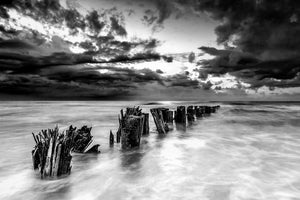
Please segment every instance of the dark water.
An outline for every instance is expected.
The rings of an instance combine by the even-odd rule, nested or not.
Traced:
[[[141,148],[133,151],[122,152],[117,144],[114,148],[109,148],[108,143],[109,129],[115,132],[118,126],[117,115],[120,109],[129,105],[146,104],[142,102],[0,102],[0,199],[71,199],[75,200],[104,199],[126,199],[130,200],[139,199],[167,199],[238,200],[295,200],[300,198],[300,104],[222,104],[221,109],[217,113],[198,121],[184,131],[174,130],[164,137],[159,137],[155,132],[153,121],[150,116],[151,135],[143,138]],[[56,123],[62,129],[71,124],[77,126],[88,125],[93,127],[92,132],[96,144],[100,142],[102,154],[98,155],[87,155],[73,154],[73,168],[70,176],[56,180],[41,180],[32,169],[31,157],[30,153],[34,144],[31,133],[44,128],[53,127]],[[166,107],[175,108],[176,102],[162,102]],[[157,106],[150,103],[141,107],[146,111]],[[186,101],[179,104],[188,104]]]

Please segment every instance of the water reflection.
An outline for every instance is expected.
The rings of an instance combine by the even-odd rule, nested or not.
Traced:
[[[121,164],[122,168],[127,169],[133,171],[138,171],[142,166],[142,162],[141,162],[144,156],[145,156],[145,152],[143,151],[137,150],[135,151],[129,151],[131,152],[126,151],[122,152],[120,156],[121,162]]]
[[[183,133],[186,132],[186,127],[187,129],[186,124],[184,124],[176,123],[176,130]]]

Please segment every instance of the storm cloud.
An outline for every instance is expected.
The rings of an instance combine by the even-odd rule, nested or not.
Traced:
[[[198,1],[198,4],[194,6],[196,12],[208,12],[213,19],[220,21],[220,25],[216,27],[215,31],[217,35],[217,42],[225,47],[223,50],[207,47],[201,47],[200,50],[215,57],[214,59],[207,60],[203,60],[197,64],[203,66],[199,70],[199,76],[206,79],[209,74],[216,76],[220,76],[229,73],[244,82],[250,84],[250,88],[259,88],[263,86],[267,86],[271,89],[275,87],[283,88],[294,87],[299,87],[299,76],[300,70],[299,65],[300,41],[298,36],[300,33],[300,25],[298,21],[300,2],[295,0],[275,1],[262,0],[258,1],[245,0],[239,1],[222,1],[213,0],[209,1]]]
[[[155,92],[155,88],[165,93],[174,95],[180,90],[182,95],[191,92],[195,96],[202,91],[209,95],[214,90],[222,91],[222,87],[211,79],[216,77],[233,76],[238,84],[236,89],[243,92],[246,84],[248,89],[258,90],[263,87],[267,87],[271,90],[278,88],[300,88],[300,60],[298,56],[300,52],[300,24],[299,20],[300,12],[300,2],[296,0],[273,1],[269,0],[158,0],[151,1],[143,0],[118,0],[120,7],[105,8],[92,6],[96,2],[70,1],[62,2],[58,0],[6,0],[0,2],[0,93],[12,95],[30,95],[35,98],[48,99],[105,99],[134,98],[138,95],[147,95],[149,91]],[[185,56],[168,54],[162,55],[156,52],[157,47],[164,45],[165,41],[161,41],[153,36],[157,36],[169,23],[173,23],[170,30],[181,31],[185,41],[189,40],[190,30],[176,26],[176,20],[193,19],[192,26],[200,26],[205,29],[201,20],[204,15],[212,20],[215,26],[216,42],[210,47],[211,40],[199,48],[200,54],[193,49],[181,53]],[[145,38],[146,31],[139,31],[140,26],[135,26],[136,18],[128,21],[126,17],[131,17],[137,13],[141,13],[139,21],[153,32]],[[159,66],[134,68],[131,64],[148,62],[161,61]],[[125,3],[127,11],[119,10]],[[164,33],[166,38],[176,36]],[[129,30],[126,26],[128,22],[132,23]],[[130,36],[132,29],[137,32]],[[180,45],[173,47],[180,50]],[[83,8],[81,4],[90,5]],[[179,69],[171,69],[171,65]]]
[[[166,20],[172,16],[180,17],[179,12],[186,13],[205,14],[219,23],[215,29],[217,44],[224,47],[221,49],[217,49],[210,47],[201,47],[200,50],[216,58],[203,60],[198,63],[199,67],[199,78],[206,79],[208,75],[219,76],[229,73],[234,76],[239,80],[250,84],[252,88],[258,88],[264,86],[271,87],[299,87],[299,59],[297,58],[300,52],[300,24],[299,20],[300,14],[300,2],[296,0],[284,0],[280,1],[262,0],[196,0],[186,1],[176,0],[168,1],[166,0],[153,2],[160,14],[157,18],[151,17],[147,17],[152,24],[155,19],[158,24],[163,24]],[[147,16],[154,13],[147,10]]]

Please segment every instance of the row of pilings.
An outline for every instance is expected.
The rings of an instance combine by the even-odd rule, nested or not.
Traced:
[[[149,110],[153,118],[158,134],[166,134],[173,129],[173,123],[175,122],[177,129],[185,129],[187,126],[187,124],[191,124],[198,119],[209,115],[216,112],[220,108],[219,104],[218,106],[178,106],[176,110],[171,110],[168,108],[153,108]],[[119,116],[119,127],[117,133],[116,143],[121,143],[121,149],[130,149],[136,147],[140,145],[141,136],[149,134],[149,113],[143,113],[139,107],[134,107],[132,108],[126,108],[125,114],[122,109]],[[113,146],[115,142],[113,133],[110,131],[110,146]]]
[[[72,157],[71,152],[82,153],[101,153],[98,149],[100,145],[99,144],[91,145],[93,141],[91,133],[92,127],[83,126],[82,128],[78,129],[76,127],[70,126],[66,131],[60,132],[57,126],[53,129],[43,130],[37,134],[32,133],[35,143],[34,149],[32,151],[33,170],[38,170],[41,178],[53,178],[72,173],[71,172],[71,165]],[[110,130],[109,139],[109,143],[111,147],[116,143],[121,143],[121,150],[126,150],[136,148],[140,146],[142,136],[149,135],[150,131],[149,124],[149,113],[144,113],[140,107],[132,107],[125,110],[121,109],[119,117],[119,127],[116,133],[116,137]],[[150,109],[156,128],[158,134],[166,135],[173,127],[175,121],[176,129],[186,129],[187,124],[191,124],[198,119],[204,117],[216,112],[221,106],[178,106],[176,110],[171,110],[168,108],[154,108]]]

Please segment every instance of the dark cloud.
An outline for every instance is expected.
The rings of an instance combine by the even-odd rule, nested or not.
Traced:
[[[158,69],[157,68],[156,73],[161,74],[165,73],[161,70],[159,69]]]
[[[10,95],[17,96],[21,96],[21,99],[51,99],[67,100],[78,99],[117,99],[126,96],[130,93],[127,89],[123,88],[109,87],[111,86],[102,87],[99,85],[93,85],[77,82],[64,82],[53,80],[37,75],[6,75],[0,74],[0,93]]]
[[[171,13],[172,13],[172,9],[171,5],[168,1],[162,0],[155,0],[155,4],[156,4],[159,11],[159,16],[157,20],[158,25],[159,24],[162,24],[164,20],[165,20],[170,17]]]
[[[154,23],[158,18],[155,14],[155,12],[149,9],[148,8],[145,12],[145,14],[142,20],[147,24],[149,25],[153,25]]]
[[[127,35],[127,31],[125,29],[115,17],[112,17],[110,18],[111,22],[111,27],[112,31],[113,31],[117,34],[115,35],[125,36]]]
[[[243,51],[252,53],[258,56],[264,56],[268,53],[277,53],[279,52],[286,53],[285,58],[288,56],[294,56],[295,51],[299,52],[299,45],[300,41],[297,36],[300,32],[300,28],[299,23],[292,23],[290,19],[292,15],[299,15],[299,9],[300,5],[299,1],[294,0],[278,1],[272,1],[264,0],[260,1],[244,0],[220,1],[213,0],[209,1],[198,1],[195,7],[196,10],[209,12],[214,19],[224,22],[215,29],[218,39],[218,43],[228,45],[231,41]],[[238,37],[233,38],[234,34]]]
[[[0,17],[3,18],[9,18],[9,16],[6,9],[4,7],[0,7]]]
[[[300,11],[300,2],[295,0],[275,1],[263,0],[257,1],[245,0],[239,1],[235,0],[227,1],[222,1],[212,0],[210,1],[197,1],[197,5],[193,3],[195,11],[204,11],[209,13],[215,20],[219,20],[221,23],[215,30],[218,37],[217,42],[225,46],[225,50],[218,50],[213,48],[205,47],[199,48],[203,51],[216,57],[211,60],[205,60],[200,63],[203,67],[199,70],[201,78],[206,78],[209,73],[216,76],[228,73],[249,84],[253,88],[258,88],[264,86],[272,88],[277,87],[300,87],[298,78],[300,72],[298,55],[300,52],[300,40],[298,36],[300,33],[300,25],[298,18]],[[235,46],[230,48],[231,43]]]
[[[152,10],[146,11],[146,18],[150,24],[156,23],[161,24],[173,14],[179,17],[183,15],[178,15],[178,8],[187,13],[192,10],[195,14],[205,13],[220,23],[215,29],[217,37],[217,43],[224,46],[225,50],[218,50],[214,48],[206,47],[202,47],[201,50],[217,58],[209,60],[204,60],[198,64],[203,65],[199,70],[199,77],[205,79],[211,74],[215,76],[219,76],[228,73],[235,76],[239,79],[248,83],[254,88],[276,85],[276,87],[300,87],[295,80],[298,76],[299,70],[297,58],[300,52],[300,23],[299,19],[300,15],[300,1],[296,0],[284,0],[280,1],[262,0],[230,0],[226,1],[216,0],[189,0],[185,1],[179,0],[165,0],[152,2],[159,11],[160,15],[154,19],[155,14]]]
[[[210,81],[207,82],[202,84],[202,88],[205,90],[210,90],[213,85]]]
[[[198,80],[194,80],[189,77],[186,73],[182,73],[184,74],[178,74],[170,76],[165,80],[171,87],[176,86],[184,87],[193,88],[195,89],[200,88],[200,82]]]
[[[17,48],[21,49],[19,48],[30,49],[34,49],[35,47],[23,41],[17,40],[17,39],[15,40],[6,40],[0,41],[0,49],[11,49],[11,48],[13,49]]]
[[[252,88],[258,88],[264,86],[270,87],[274,86],[279,87],[300,87],[298,78],[300,71],[300,58],[293,58],[281,60],[262,61],[248,54],[231,50],[219,50],[212,48],[203,47],[202,50],[213,55],[217,57],[210,60],[203,60],[198,64],[203,66],[199,70],[199,77],[205,79],[206,79],[208,74],[219,76],[228,73],[238,78],[238,79],[250,84]]]
[[[21,31],[17,31],[13,29],[8,30],[2,25],[0,25],[0,32],[4,34],[5,35],[15,35],[19,33]]]
[[[90,12],[86,17],[86,19],[90,28],[90,29],[94,30],[97,35],[102,29],[105,25],[105,23],[104,22],[100,22],[99,17],[100,19],[100,17],[97,11],[93,10],[95,11]]]
[[[13,6],[13,4],[14,0],[1,0],[0,3],[1,6],[9,6],[7,7]]]
[[[70,10],[65,10],[64,14],[64,18],[66,22],[66,25],[71,29],[79,28],[80,29],[84,30],[86,26],[85,20],[82,16],[77,10],[73,9],[68,9]],[[87,20],[91,19],[89,14],[87,17]],[[95,22],[92,20],[93,21],[92,23],[96,23],[97,26],[97,21]],[[93,27],[96,25],[91,25],[89,26]],[[100,23],[99,21],[98,23]],[[100,29],[101,31],[101,28]]]

